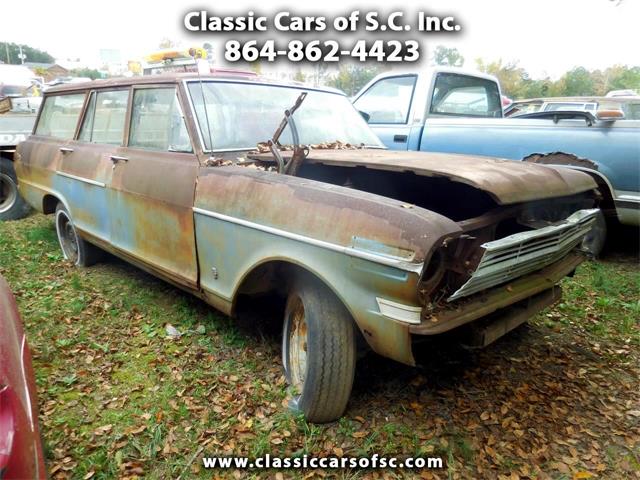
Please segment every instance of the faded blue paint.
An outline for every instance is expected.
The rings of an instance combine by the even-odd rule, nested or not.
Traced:
[[[552,120],[511,118],[507,119],[451,119],[429,118],[426,123],[420,142],[420,151],[427,151],[482,155],[518,160],[535,153],[567,152],[590,160],[598,164],[598,171],[604,175],[616,190],[640,192],[640,120],[622,120],[614,122],[598,122],[589,128],[584,120],[560,120],[556,125]]]
[[[345,259],[343,254],[241,225],[195,213],[195,233],[198,245],[201,287],[207,292],[220,298],[227,302],[231,302],[246,275],[260,265],[270,261],[283,261],[301,266],[323,280],[344,303],[367,339],[378,353],[408,364],[413,364],[408,326],[381,316],[375,297],[384,291],[387,299],[406,304],[406,299],[394,297],[392,292],[417,291],[418,275],[406,272],[358,258]],[[217,270],[217,279],[213,272],[212,268]]]
[[[106,241],[111,240],[111,215],[108,213],[112,211],[107,188],[101,187],[56,174],[52,178],[52,190],[57,193],[57,198],[64,200],[77,228]]]

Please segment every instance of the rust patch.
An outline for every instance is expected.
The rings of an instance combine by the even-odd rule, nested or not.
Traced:
[[[532,163],[554,165],[568,165],[582,167],[595,170],[598,170],[598,164],[588,159],[579,157],[573,154],[561,152],[555,152],[546,154],[534,153],[524,158],[523,161]]]

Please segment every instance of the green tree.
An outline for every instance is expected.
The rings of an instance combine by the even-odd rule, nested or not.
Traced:
[[[596,95],[596,85],[592,73],[583,67],[577,67],[567,72],[560,78],[559,83],[563,96],[579,96]]]
[[[304,73],[299,69],[298,68],[293,78],[293,80],[300,82],[304,82],[306,81],[306,77]]]
[[[434,54],[433,61],[435,65],[458,67],[463,67],[465,59],[456,48],[449,48],[439,45],[435,49]]]
[[[628,67],[626,66],[616,65],[605,70],[604,74],[605,82],[604,80],[605,93],[611,90],[630,89],[638,91],[640,94],[640,66]]]
[[[362,87],[374,77],[381,72],[381,68],[375,65],[365,65],[343,64],[337,74],[331,77],[326,81],[326,85],[342,90],[349,96],[351,96],[358,92]]]
[[[261,75],[262,71],[261,63],[260,60],[257,60],[249,64],[251,70],[257,74],[257,75]]]
[[[533,90],[533,85],[528,74],[523,68],[518,66],[518,62],[511,62],[503,63],[502,59],[491,62],[486,62],[482,59],[476,59],[477,68],[481,71],[495,76],[499,80],[503,94],[513,98],[523,98],[527,96],[527,89]],[[538,88],[542,88],[540,85]]]
[[[22,47],[22,52],[26,57],[24,62],[52,63],[55,61],[54,57],[45,51],[24,44],[20,45],[15,43],[4,42],[0,42],[0,60],[8,64],[21,64],[22,62],[19,57],[20,51],[20,47]]]
[[[87,68],[80,68],[69,71],[72,76],[90,78],[93,80],[97,79],[106,78],[106,75],[99,71],[99,70]]]

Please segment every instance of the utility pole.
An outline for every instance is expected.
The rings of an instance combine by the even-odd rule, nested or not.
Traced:
[[[8,43],[7,41],[5,44],[6,56],[7,60],[7,64],[9,64],[11,63],[10,58]]]
[[[21,64],[24,64],[24,60],[26,59],[26,56],[27,55],[23,54],[22,45],[19,45],[19,53],[18,57],[21,61]]]

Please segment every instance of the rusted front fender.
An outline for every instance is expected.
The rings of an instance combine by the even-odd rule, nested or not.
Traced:
[[[383,316],[379,309],[378,298],[415,308],[420,306],[417,286],[424,264],[445,238],[456,238],[462,230],[456,223],[436,213],[391,199],[355,190],[314,181],[241,167],[218,167],[204,170],[198,179],[194,212],[201,285],[213,305],[231,312],[234,299],[244,278],[258,266],[270,261],[292,263],[311,272],[327,284],[348,308],[370,346],[378,353],[404,363],[413,364],[408,324]]]

